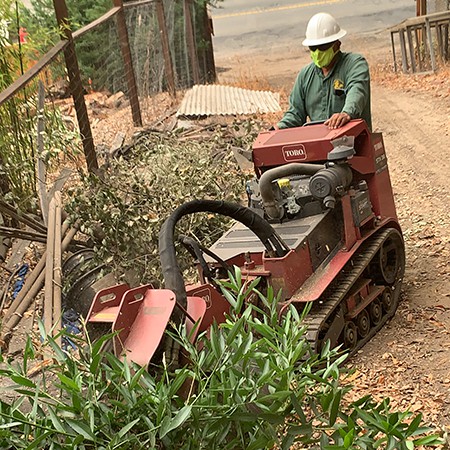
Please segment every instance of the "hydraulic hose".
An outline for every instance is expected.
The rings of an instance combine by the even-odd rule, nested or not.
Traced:
[[[192,256],[197,259],[203,271],[204,275],[208,278],[210,283],[214,285],[215,283],[211,270],[203,255],[204,254],[208,255],[219,263],[227,272],[231,269],[229,265],[223,260],[214,253],[191,237],[183,235],[179,235],[178,239]]]
[[[193,200],[182,205],[175,210],[164,223],[161,228],[159,235],[159,250],[162,272],[164,279],[165,288],[172,290],[175,294],[177,303],[184,309],[187,307],[187,296],[183,277],[177,260],[174,242],[174,236],[176,223],[184,216],[195,213],[202,212],[208,212],[215,213],[232,218],[240,222],[251,230],[260,240],[271,256],[282,257],[289,251],[289,248],[268,222],[250,209],[241,205],[229,202],[210,200]],[[172,318],[176,323],[181,323],[182,317],[182,313],[179,308],[174,311]]]
[[[313,175],[325,167],[324,165],[314,164],[292,163],[270,169],[264,172],[260,178],[259,183],[259,187],[261,196],[265,211],[268,217],[272,219],[281,219],[282,210],[278,205],[276,201],[272,185],[273,181],[279,178],[294,175]]]

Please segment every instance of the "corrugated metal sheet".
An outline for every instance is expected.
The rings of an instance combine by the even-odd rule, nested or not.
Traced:
[[[228,115],[247,114],[277,112],[281,110],[279,103],[279,94],[266,91],[257,91],[228,86],[218,85],[197,85],[187,91],[177,112],[177,116],[195,116]]]

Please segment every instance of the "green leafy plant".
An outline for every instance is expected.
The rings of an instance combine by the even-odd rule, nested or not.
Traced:
[[[14,96],[0,106],[0,192],[9,201],[16,203],[22,210],[35,212],[38,206],[36,191],[36,171],[37,121],[41,115],[37,111],[37,81],[32,81]],[[44,157],[49,166],[63,155],[73,155],[77,153],[79,141],[76,137],[76,133],[68,130],[59,112],[51,103],[47,103],[42,114],[45,129],[42,133]],[[19,75],[22,55],[15,46],[6,40],[0,40],[0,90],[5,89],[14,82]]]
[[[71,336],[80,348],[77,354],[66,353],[41,329],[45,352],[53,351],[53,361],[40,378],[31,378],[39,348],[28,341],[24,351],[23,364],[7,361],[0,374],[11,381],[11,387],[19,396],[12,402],[0,401],[0,444],[1,448],[104,449],[261,449],[284,448],[363,449],[412,449],[420,445],[434,446],[441,441],[434,435],[423,435],[430,430],[421,426],[421,415],[414,417],[409,413],[392,411],[388,399],[378,404],[368,396],[350,404],[344,399],[351,387],[340,385],[340,364],[346,357],[326,347],[319,356],[310,351],[301,315],[292,306],[280,322],[277,310],[277,299],[269,289],[267,297],[255,291],[258,280],[248,283],[237,269],[223,289],[233,306],[224,323],[213,325],[209,333],[199,337],[199,345],[193,345],[182,327],[174,337],[185,347],[189,361],[186,367],[172,372],[163,363],[155,375],[142,367],[130,366],[122,359],[102,351],[102,347],[112,336],[105,336],[95,343]],[[252,292],[259,296],[259,305],[245,303],[244,299]]]

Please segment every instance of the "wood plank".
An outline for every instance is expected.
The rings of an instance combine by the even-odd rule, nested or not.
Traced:
[[[399,32],[402,61],[402,69],[403,73],[407,73],[409,68],[408,63],[406,51],[406,46],[405,42],[404,29]]]
[[[407,27],[406,30],[407,37],[409,50],[410,56],[410,60],[412,72],[415,73],[416,71],[416,65],[415,61],[414,48],[412,36],[411,31],[411,27]]]
[[[156,7],[157,17],[159,28],[162,48],[165,66],[166,78],[169,93],[172,97],[176,97],[175,77],[170,50],[169,41],[166,23],[164,7],[162,0],[156,0]]]
[[[106,13],[97,19],[85,26],[80,29],[73,32],[72,35],[73,39],[76,39],[87,33],[89,31],[95,28],[101,24],[107,21],[112,17],[116,15],[120,10],[122,8],[118,7],[114,7]]]
[[[393,58],[394,67],[394,71],[397,72],[397,64],[396,55],[395,46],[394,33],[392,32],[390,33],[391,37],[391,42]]]
[[[57,191],[54,196],[55,200],[55,214],[54,237],[53,270],[53,295],[52,293],[53,301],[53,312],[52,321],[53,331],[57,344],[61,347],[61,337],[59,333],[62,327],[62,249],[61,245],[62,239],[62,207],[61,192]]]
[[[426,19],[426,27],[429,49],[432,68],[433,71],[436,71],[436,61],[434,52],[433,43],[430,24],[429,19]]]
[[[200,75],[196,45],[195,35],[193,26],[191,13],[192,9],[192,0],[184,0],[184,10],[185,24],[186,38],[193,77],[195,84],[200,84]]]
[[[45,91],[44,85],[41,80],[39,80],[38,93],[38,102],[37,137],[37,149],[36,153],[37,157],[36,167],[37,175],[37,190],[41,209],[41,213],[46,227],[48,223],[48,200],[46,182],[47,177],[46,174],[46,164],[43,157],[44,149],[44,137],[45,125],[44,121]]]
[[[429,20],[431,24],[438,21],[450,21],[450,10],[447,11],[429,14],[411,18],[407,19],[392,27],[387,29],[392,32],[397,32],[403,29],[407,26],[419,26],[425,24],[427,19]]]
[[[132,113],[133,123],[135,127],[142,127],[142,119],[138,97],[138,93],[133,63],[131,53],[128,34],[122,0],[113,0],[115,6],[119,9],[116,22],[120,45],[121,52],[125,68],[129,99]]]
[[[450,56],[449,53],[449,38],[450,40],[449,31],[449,24],[445,24],[443,26],[444,51],[444,59],[447,60],[448,60]]]
[[[418,58],[418,61],[419,71],[422,71],[422,43],[421,45],[422,40],[421,33],[418,32],[421,31],[417,28],[414,28],[414,33],[416,46]]]
[[[58,25],[62,31],[67,42],[64,52],[65,61],[68,75],[71,94],[73,99],[83,146],[87,167],[89,172],[94,172],[99,168],[91,129],[90,122],[84,97],[84,89],[82,83],[75,46],[69,24],[68,12],[65,0],[53,0],[54,7]]]
[[[139,1],[130,2],[126,2],[124,5],[124,9],[126,9],[138,7],[156,3],[156,0],[137,0]]]

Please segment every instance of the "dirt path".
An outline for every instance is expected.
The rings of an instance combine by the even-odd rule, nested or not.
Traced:
[[[436,98],[417,93],[396,91],[375,85],[373,89],[373,113],[375,127],[383,132],[399,217],[403,230],[407,251],[407,265],[402,300],[397,314],[390,324],[353,359],[352,363],[358,370],[355,383],[360,390],[368,390],[379,395],[392,397],[395,403],[423,412],[425,417],[434,424],[445,427],[450,425],[450,254],[449,172],[450,140],[448,131],[450,112],[450,100],[437,102]]]
[[[394,406],[423,413],[426,422],[450,432],[450,207],[450,81],[417,76],[412,77],[385,75],[376,70],[372,86],[372,105],[374,129],[383,132],[398,212],[407,247],[407,265],[400,307],[394,319],[349,362],[357,370],[351,378],[356,387],[355,395],[359,397],[368,393],[378,397],[390,397]],[[261,83],[261,87],[270,87],[288,94],[298,69],[308,61],[308,55],[295,45],[271,55],[239,55],[232,60],[218,61],[225,69],[221,75],[221,82],[242,82],[247,78],[251,83]],[[380,35],[352,37],[344,47],[365,54],[372,68],[383,62],[390,62],[388,37]],[[430,90],[431,83],[440,84]],[[397,87],[391,90],[386,85]]]

